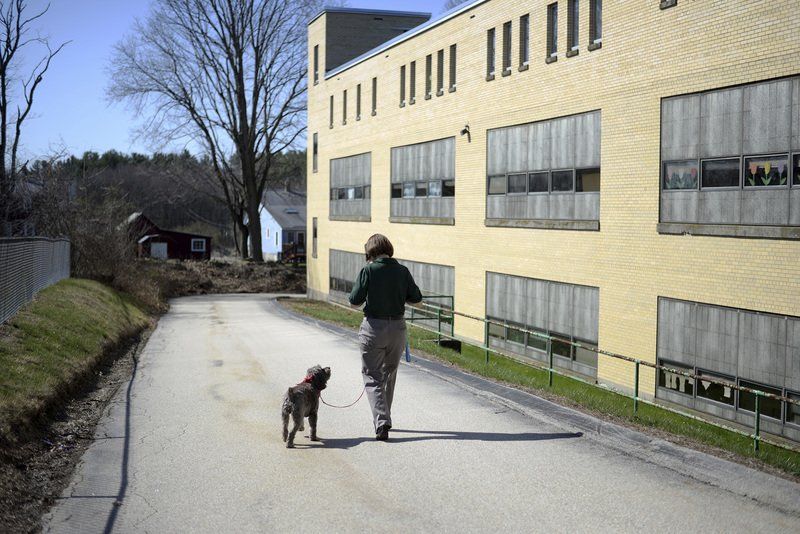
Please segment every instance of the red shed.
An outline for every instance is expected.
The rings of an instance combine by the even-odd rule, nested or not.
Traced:
[[[132,236],[137,240],[137,256],[142,257],[148,257],[160,259],[176,259],[209,260],[211,253],[211,237],[195,234],[160,229],[149,218],[138,212],[131,215],[127,220]]]

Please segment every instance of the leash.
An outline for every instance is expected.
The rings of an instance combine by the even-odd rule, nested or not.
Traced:
[[[360,394],[357,399],[353,402],[349,404],[341,406],[327,403],[322,397],[320,391],[320,399],[322,403],[330,407],[337,408],[348,408],[356,404],[363,396],[366,389],[367,388],[363,388]]]

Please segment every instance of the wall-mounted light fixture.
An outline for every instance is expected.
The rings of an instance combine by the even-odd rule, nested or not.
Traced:
[[[470,126],[467,123],[460,133],[462,136],[466,135],[468,139],[468,142],[471,142]]]

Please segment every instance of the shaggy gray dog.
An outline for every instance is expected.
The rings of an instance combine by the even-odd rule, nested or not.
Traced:
[[[284,396],[281,411],[283,426],[282,436],[287,448],[293,448],[295,435],[298,430],[304,430],[304,418],[308,417],[310,428],[310,440],[319,441],[316,432],[320,392],[324,389],[331,375],[330,367],[323,368],[317,365],[308,369],[306,378],[296,386],[290,387]],[[288,430],[288,426],[290,415],[294,423],[291,431]]]

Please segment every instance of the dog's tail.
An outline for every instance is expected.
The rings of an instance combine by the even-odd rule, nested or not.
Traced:
[[[292,398],[294,392],[292,387],[290,387],[284,396],[281,410],[282,414],[288,414],[292,413],[293,407]]]

